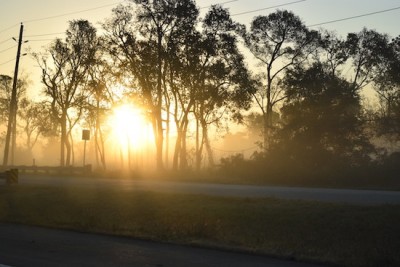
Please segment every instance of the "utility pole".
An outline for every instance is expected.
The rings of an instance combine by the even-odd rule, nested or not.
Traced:
[[[17,90],[18,72],[21,50],[23,34],[23,30],[24,26],[21,22],[18,44],[18,48],[17,52],[15,69],[14,74],[13,81],[13,85],[11,97],[10,108],[6,138],[5,142],[5,146],[3,162],[3,166],[7,166],[8,164],[9,151],[10,147],[10,142],[11,136],[13,136],[12,157],[14,157],[15,143],[14,144],[16,133],[16,124],[17,102]],[[13,163],[13,158],[12,161]]]

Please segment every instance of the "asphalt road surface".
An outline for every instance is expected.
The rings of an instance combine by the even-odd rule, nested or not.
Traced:
[[[400,204],[400,192],[392,191],[359,190],[337,189],[303,188],[293,187],[281,187],[259,186],[237,185],[210,184],[158,181],[149,180],[103,179],[80,177],[46,177],[27,175],[20,175],[20,184],[31,185],[62,186],[74,186],[94,188],[98,187],[102,187],[106,188],[110,187],[121,188],[121,190],[132,190],[153,191],[178,193],[201,194],[224,196],[247,197],[272,197],[284,199],[294,199],[341,203],[346,203],[360,205]]]
[[[110,266],[151,267],[248,267],[322,267],[322,265],[307,264],[281,260],[260,256],[198,248],[136,240],[127,238],[81,233],[66,231],[0,223],[0,266]]]

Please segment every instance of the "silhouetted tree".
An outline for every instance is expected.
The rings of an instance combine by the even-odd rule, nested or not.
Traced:
[[[385,58],[385,54],[388,49],[388,39],[387,35],[379,33],[373,30],[363,29],[360,33],[349,33],[345,44],[347,48],[348,48],[353,67],[352,80],[353,87],[356,89],[360,89],[373,81],[377,76],[381,70],[380,67]]]
[[[10,103],[12,87],[12,77],[5,75],[0,75],[0,107],[1,121],[4,122],[8,120],[8,116],[10,108]]]
[[[288,97],[282,109],[282,115],[283,125],[278,134],[278,141],[274,146],[274,151],[283,156],[280,158],[311,171],[322,171],[328,166],[332,166],[336,163],[346,164],[350,166],[358,165],[368,160],[368,155],[371,151],[371,147],[363,131],[362,109],[358,92],[351,83],[341,78],[332,75],[331,69],[326,70],[321,63],[316,63],[306,69],[300,68],[290,71],[285,79],[285,85],[288,92]]]
[[[12,90],[13,78],[9,76],[5,75],[0,75],[0,115],[2,119],[2,123],[3,122],[8,120],[8,116],[10,109],[11,96]],[[17,85],[17,102],[25,96],[28,85],[28,82],[26,77],[22,77],[18,80]]]
[[[0,117],[2,120],[2,122],[7,122],[9,119],[11,99],[13,79],[9,76],[5,75],[0,75]],[[17,93],[16,97],[17,105],[14,120],[15,122],[16,120],[20,99],[25,96],[28,85],[28,81],[26,77],[23,77],[17,80]],[[13,126],[11,141],[11,164],[14,164],[15,154],[17,142],[16,143],[17,135],[17,126],[16,122]]]
[[[246,109],[250,107],[251,97],[254,90],[254,84],[238,46],[238,41],[235,33],[238,29],[239,25],[233,22],[227,10],[214,5],[206,15],[203,22],[203,33],[204,37],[203,46],[203,54],[201,58],[200,66],[196,69],[201,70],[199,75],[200,89],[197,93],[197,99],[195,113],[196,117],[199,122],[202,129],[202,137],[201,148],[197,153],[201,155],[203,144],[208,154],[209,164],[212,167],[214,163],[208,131],[209,125],[214,124],[219,125],[221,118],[229,116],[237,116],[242,109]],[[197,166],[201,163],[198,156]]]
[[[230,17],[227,11],[219,6],[213,6],[206,15],[203,21],[202,30],[196,30],[194,26],[189,32],[182,33],[171,40],[168,52],[169,57],[166,80],[167,87],[173,107],[172,112],[178,133],[174,151],[173,168],[185,169],[188,165],[187,158],[187,132],[193,113],[196,124],[196,168],[200,167],[203,148],[207,151],[210,166],[214,165],[212,150],[208,134],[209,124],[219,124],[222,118],[226,118],[237,109],[249,106],[251,84],[248,71],[244,63],[244,59],[237,46],[237,39],[234,33],[236,26]]]
[[[143,105],[150,110],[156,146],[156,160],[158,169],[163,169],[163,144],[164,140],[163,125],[164,86],[163,81],[166,74],[166,52],[171,41],[175,38],[179,36],[179,33],[193,26],[192,22],[198,12],[196,7],[194,1],[172,0],[174,1],[157,1],[135,0],[131,2],[136,4],[134,8],[127,6],[120,6],[113,11],[113,17],[104,24],[107,34],[111,54],[118,63],[125,76],[133,90],[137,89],[142,97]]]
[[[263,115],[259,113],[255,112],[252,112],[244,117],[242,122],[246,127],[247,132],[248,132],[251,137],[252,140],[255,140],[255,144],[262,149],[263,145],[263,141],[262,143],[263,138],[264,120]],[[280,116],[281,115],[277,113],[275,113],[274,117],[276,118],[273,120],[279,120]]]
[[[38,140],[40,136],[46,136],[52,132],[52,125],[51,116],[49,116],[49,110],[47,105],[43,102],[33,102],[24,97],[20,102],[18,113],[18,125],[22,128],[25,135],[25,145],[27,150],[29,154],[32,154],[32,151]]]
[[[377,76],[374,80],[374,88],[378,95],[379,99],[380,109],[376,111],[375,126],[375,131],[378,136],[385,137],[387,141],[397,143],[400,137],[400,37],[396,37],[388,46],[388,50],[382,52],[384,59],[380,67],[380,70]]]
[[[120,86],[118,76],[119,76],[118,72],[113,65],[115,62],[111,62],[107,56],[109,48],[102,38],[100,38],[100,48],[94,60],[94,62],[88,70],[89,79],[87,87],[89,94],[86,105],[85,121],[94,132],[93,136],[94,140],[96,163],[97,167],[101,166],[104,171],[107,165],[106,162],[106,155],[104,129],[104,123],[106,116],[110,111],[115,102],[120,100],[124,96],[117,93],[114,88],[118,88]]]
[[[70,22],[65,41],[57,38],[48,49],[49,56],[35,54],[35,57],[39,64],[42,70],[42,82],[45,87],[45,95],[50,98],[53,118],[57,120],[61,129],[61,136],[60,165],[62,166],[71,164],[73,154],[70,137],[72,128],[74,127],[82,114],[83,104],[87,96],[85,89],[88,79],[88,70],[93,62],[98,46],[96,30],[87,20],[76,20]],[[74,109],[75,117],[71,118],[71,110]]]
[[[252,21],[249,33],[244,33],[245,43],[255,58],[259,60],[265,67],[263,74],[265,78],[265,82],[253,96],[260,109],[264,117],[264,148],[268,150],[268,146],[271,129],[273,125],[272,115],[274,106],[286,97],[282,88],[278,83],[282,79],[284,72],[305,60],[309,54],[315,50],[315,42],[318,38],[317,32],[308,30],[300,18],[289,11],[279,10],[267,16],[258,16]]]
[[[191,79],[194,69],[193,60],[199,61],[198,47],[200,40],[200,36],[196,28],[198,20],[198,9],[193,5],[194,10],[191,11],[190,16],[186,20],[185,26],[178,30],[172,32],[167,41],[164,54],[165,55],[164,68],[162,79],[164,95],[164,107],[168,119],[172,118],[177,130],[177,137],[175,143],[172,168],[176,170],[179,167],[185,170],[188,166],[186,135],[188,130],[190,115],[194,106],[196,93],[195,94],[197,80]],[[169,123],[167,120],[166,125],[168,131]]]
[[[346,41],[341,39],[336,33],[323,30],[320,33],[319,47],[315,60],[323,64],[325,69],[329,71],[333,77],[337,76],[341,76],[342,73],[340,68],[343,67],[350,57],[350,48],[346,43]]]

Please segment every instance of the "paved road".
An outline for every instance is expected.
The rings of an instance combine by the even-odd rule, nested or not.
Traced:
[[[114,266],[147,267],[215,267],[251,267],[323,267],[318,265],[279,260],[260,256],[219,251],[150,242],[118,237],[80,233],[74,232],[0,223],[0,265],[17,266]]]
[[[329,189],[307,188],[283,187],[256,186],[238,185],[205,184],[199,183],[167,182],[163,181],[143,180],[127,180],[101,179],[69,177],[42,177],[38,176],[20,175],[20,184],[35,185],[62,186],[97,187],[112,187],[121,188],[121,190],[132,190],[153,191],[196,194],[203,194],[223,196],[254,197],[273,197],[287,199],[313,200],[318,201],[355,204],[360,205],[370,205],[393,204],[400,205],[400,192],[388,191],[358,190]]]

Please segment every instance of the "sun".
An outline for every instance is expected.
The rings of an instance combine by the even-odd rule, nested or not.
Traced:
[[[142,110],[130,104],[124,104],[113,108],[111,117],[110,118],[110,125],[112,129],[112,134],[114,141],[122,147],[131,150],[136,150],[143,149],[144,145],[150,141],[149,127],[150,125],[146,119]]]

